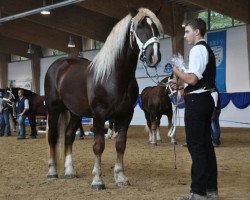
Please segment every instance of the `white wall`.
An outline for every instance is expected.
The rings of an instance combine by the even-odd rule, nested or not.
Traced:
[[[226,86],[227,92],[241,92],[250,91],[249,76],[249,67],[247,49],[247,43],[246,26],[242,26],[235,28],[231,28],[227,30],[227,44],[226,75]]]
[[[24,80],[22,81],[28,80],[32,80],[31,63],[31,61],[29,60],[26,61],[18,62],[9,63],[8,66],[8,80]]]
[[[227,49],[226,72],[226,80],[227,92],[250,92],[249,77],[249,73],[247,49],[246,26],[241,26],[239,27],[227,29]],[[230,102],[228,106],[222,110],[222,113],[220,119],[222,126],[231,127],[250,127],[250,119],[249,115],[250,111],[250,106],[242,110],[237,108]],[[8,80],[18,79],[17,80],[31,78],[31,72],[30,61],[25,61],[21,62],[9,63],[9,73]],[[172,48],[171,39],[169,38],[161,41],[161,46],[162,60],[158,68],[158,75],[164,75],[163,68],[172,55]],[[153,81],[147,77],[141,63],[139,61],[136,73],[138,83],[140,92],[146,87],[156,85]],[[45,74],[49,66],[57,59],[62,56],[57,57],[41,58],[41,68],[40,87],[41,95],[44,95],[44,80]],[[131,124],[136,125],[145,125],[145,120],[144,114],[143,112],[137,104]],[[177,124],[183,126],[184,109],[180,109],[179,111]],[[97,51],[88,51],[84,53],[84,57],[92,60],[95,55],[96,55]],[[184,48],[184,58],[187,60],[189,49],[190,51],[191,46],[185,43]],[[167,125],[167,118],[163,116],[161,124],[163,125]],[[149,73],[156,74],[152,69]]]

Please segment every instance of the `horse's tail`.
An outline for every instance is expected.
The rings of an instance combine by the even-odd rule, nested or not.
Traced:
[[[66,129],[69,122],[70,114],[69,116],[69,111],[65,110],[60,115],[58,121],[58,126],[57,131],[58,129],[58,135],[56,147],[56,154],[55,152],[56,161],[58,169],[63,169],[64,165],[65,157],[65,143]]]

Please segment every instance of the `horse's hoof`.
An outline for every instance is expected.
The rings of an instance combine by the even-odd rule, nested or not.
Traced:
[[[64,176],[66,180],[67,179],[71,179],[76,178],[76,175],[72,174],[70,175],[66,175]]]
[[[153,147],[157,146],[157,143],[148,143]]]
[[[131,185],[129,181],[124,181],[126,182],[118,182],[115,184],[119,187],[131,186],[129,185]]]
[[[175,139],[171,139],[171,144],[176,145],[177,145],[177,141]]]
[[[157,143],[160,144],[162,143],[162,140],[157,140]]]
[[[58,175],[56,174],[52,175],[47,175],[47,179],[51,180],[56,179],[58,179]]]
[[[106,188],[104,184],[100,185],[91,185],[91,189],[94,190],[98,191],[99,190],[105,190]]]

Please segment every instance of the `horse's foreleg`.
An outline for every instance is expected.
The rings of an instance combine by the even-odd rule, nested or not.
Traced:
[[[72,147],[73,143],[75,139],[75,134],[78,127],[79,129],[79,126],[81,118],[76,116],[72,114],[71,115],[71,116],[69,124],[67,128],[65,142],[65,166],[64,164],[65,170],[65,177],[68,178],[73,178],[75,177],[75,173],[73,165]]]
[[[35,138],[37,136],[36,123],[36,119],[35,115],[31,114],[28,116],[28,118],[30,123],[31,131],[30,137],[31,136]]]
[[[55,149],[57,141],[58,134],[57,129],[57,125],[58,117],[60,116],[56,115],[49,115],[48,118],[48,122],[47,122],[49,126],[48,135],[49,150],[49,163],[48,161],[49,168],[47,176],[48,179],[51,179],[58,178],[57,169],[56,171],[55,156]]]
[[[102,154],[104,150],[105,146],[105,142],[104,135],[105,134],[104,127],[104,122],[102,123],[97,119],[94,118],[94,122],[93,125],[95,134],[94,141],[93,150],[96,157],[95,158],[95,162],[94,167],[92,173],[94,177],[93,176],[93,180],[91,184],[91,188],[94,190],[99,190],[106,189],[104,182],[102,179],[101,174],[102,176],[101,165],[101,160]]]
[[[125,186],[130,185],[128,178],[124,175],[124,163],[123,163],[125,148],[126,150],[127,133],[128,127],[131,120],[127,120],[129,119],[126,120],[122,122],[118,122],[117,125],[118,131],[118,135],[116,139],[116,144],[117,158],[116,163],[114,169],[114,178],[117,186],[122,187],[120,186]]]

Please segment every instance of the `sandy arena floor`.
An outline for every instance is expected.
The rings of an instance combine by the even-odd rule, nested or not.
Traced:
[[[155,148],[147,144],[147,134],[142,126],[136,127],[134,126],[129,128],[127,147],[125,157],[125,174],[130,179],[131,186],[121,188],[117,188],[114,182],[113,175],[113,168],[116,156],[114,145],[114,140],[107,140],[105,149],[102,160],[103,179],[104,179],[107,189],[103,191],[92,191],[90,185],[92,178],[92,169],[94,162],[94,158],[92,150],[93,138],[89,136],[84,140],[76,140],[74,144],[74,164],[78,178],[70,179],[64,179],[62,172],[59,179],[51,181],[46,179],[47,172],[48,150],[47,142],[44,134],[39,134],[38,139],[29,139],[18,141],[15,136],[0,138],[0,200],[50,200],[63,199],[71,200],[86,199],[90,200],[94,199],[111,200],[171,200],[176,198],[189,192],[190,178],[190,170],[191,160],[187,149],[180,146],[184,141],[184,132],[183,128],[177,127],[177,134],[178,144],[176,148],[177,169],[174,168],[175,164],[174,159],[174,151],[173,147],[166,136],[167,131],[166,127],[161,129],[161,134],[163,139],[163,143]],[[234,129],[222,128],[222,146],[216,149],[218,163],[219,179],[219,192],[222,200],[250,200],[250,129]]]

